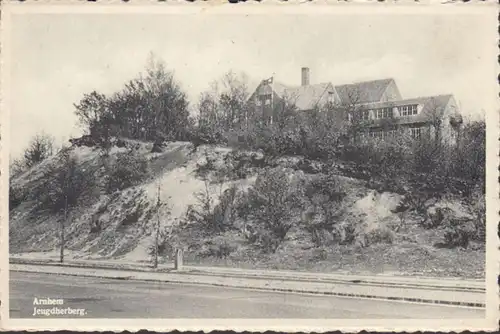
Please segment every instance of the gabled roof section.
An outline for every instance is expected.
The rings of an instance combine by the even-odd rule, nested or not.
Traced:
[[[422,105],[422,110],[416,115],[399,118],[398,123],[402,124],[423,123],[430,121],[435,112],[444,112],[446,107],[454,100],[453,95],[449,94],[441,95],[425,97],[421,97],[402,100],[365,104],[364,107],[368,109],[375,109],[387,107],[397,107],[407,105]],[[451,114],[455,115],[460,112],[457,110],[451,110]]]
[[[282,98],[283,98],[287,95],[286,91],[294,88],[290,86],[288,86],[280,82],[276,81],[274,81],[272,85],[273,89],[276,94]]]
[[[269,89],[272,87],[273,91],[280,97],[282,97],[285,95],[284,91],[291,88],[291,87],[284,84],[275,80],[274,80],[272,84],[270,85],[266,84],[261,81],[257,84],[253,86],[253,90],[252,88],[248,91],[252,92],[251,97],[252,97],[257,93],[260,91],[262,93],[261,89]]]
[[[313,109],[323,96],[329,89],[329,87],[333,87],[330,82],[310,85],[294,87],[285,89],[284,93],[283,98],[289,98],[296,106],[300,110],[309,110]]]
[[[335,88],[341,100],[341,103],[350,104],[359,104],[377,102],[381,100],[383,96],[390,84],[395,83],[394,79],[390,78],[387,79],[375,80],[335,86]]]

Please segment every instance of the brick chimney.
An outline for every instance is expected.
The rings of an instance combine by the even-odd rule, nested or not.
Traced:
[[[301,72],[302,76],[301,77],[301,84],[302,86],[306,86],[310,84],[310,72],[308,67],[302,67]]]

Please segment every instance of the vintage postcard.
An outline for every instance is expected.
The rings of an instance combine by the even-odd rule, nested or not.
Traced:
[[[48,3],[2,3],[1,42],[1,85],[2,215],[1,325],[2,329],[157,330],[343,331],[375,330],[408,331],[492,330],[498,327],[498,222],[499,202],[498,6],[490,2],[438,5],[426,3],[370,4],[274,4],[210,5],[206,3],[114,4],[54,4]]]

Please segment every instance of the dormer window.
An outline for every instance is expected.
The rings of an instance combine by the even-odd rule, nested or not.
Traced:
[[[370,112],[368,110],[365,110],[361,111],[361,119],[364,120],[369,120],[370,118]]]
[[[408,116],[417,115],[418,113],[418,106],[416,105],[407,105],[398,107],[401,117],[402,116]]]
[[[378,119],[388,118],[392,116],[392,108],[386,107],[384,108],[382,108],[374,110],[374,116],[377,120]]]

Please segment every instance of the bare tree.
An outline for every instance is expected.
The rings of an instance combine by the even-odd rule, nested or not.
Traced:
[[[53,154],[54,144],[54,138],[46,134],[42,133],[34,136],[31,140],[28,146],[24,152],[23,158],[24,165],[28,168],[30,168],[44,160],[49,157]]]
[[[34,190],[40,209],[48,210],[53,213],[63,213],[63,218],[60,223],[60,262],[64,262],[65,234],[65,229],[69,219],[69,214],[72,208],[76,207],[81,200],[87,195],[91,195],[93,187],[93,172],[81,166],[76,157],[72,155],[70,150],[66,148],[59,152],[56,162],[47,169],[42,178],[43,181],[39,187]]]
[[[425,115],[427,119],[429,124],[432,128],[434,133],[433,140],[436,143],[442,143],[442,136],[443,124],[445,120],[444,118],[445,110],[445,106],[440,105],[436,99],[432,98],[430,102],[428,103],[428,107],[426,108]]]
[[[199,125],[208,128],[213,131],[217,129],[230,130],[237,128],[247,128],[249,124],[251,116],[251,111],[247,103],[249,98],[248,85],[248,79],[246,74],[229,71],[218,80],[211,83],[209,90],[201,94],[198,106],[199,110]]]
[[[356,141],[359,139],[359,134],[365,130],[368,123],[369,123],[368,112],[367,108],[362,103],[362,95],[360,89],[355,86],[345,89],[344,96],[338,105],[333,107],[340,116],[336,116],[341,119],[345,129],[342,129],[351,140]]]

